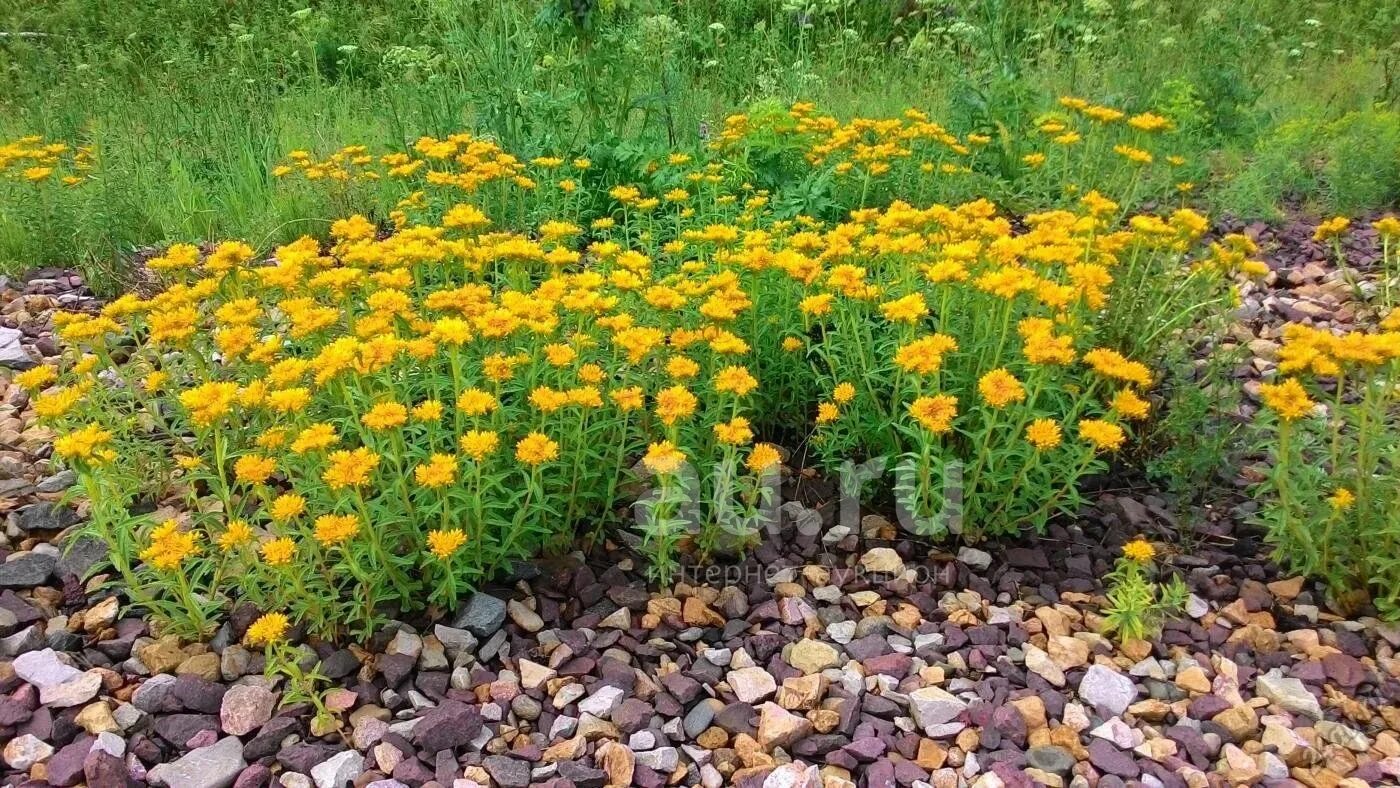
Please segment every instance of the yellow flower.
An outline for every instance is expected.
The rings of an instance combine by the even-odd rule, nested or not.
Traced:
[[[140,559],[158,571],[171,571],[177,569],[184,560],[197,552],[197,536],[194,532],[181,530],[177,521],[173,519],[164,522],[152,530],[149,545],[140,555]]]
[[[760,475],[776,467],[780,461],[781,457],[779,450],[771,444],[765,443],[757,443],[751,450],[746,464],[750,471]]]
[[[1356,499],[1355,495],[1350,489],[1342,487],[1335,490],[1328,500],[1334,511],[1344,511],[1351,508],[1354,504]]]
[[[29,391],[33,392],[41,389],[57,380],[58,376],[56,369],[50,365],[40,365],[26,371],[21,372],[14,376],[14,382]]]
[[[251,624],[245,634],[244,641],[247,645],[256,647],[273,645],[284,638],[289,627],[289,619],[281,613],[268,613],[261,616]]]
[[[658,474],[668,474],[676,472],[686,460],[686,455],[682,452],[669,440],[656,443],[652,443],[643,459],[644,465],[652,472]]]
[[[247,484],[260,484],[265,482],[276,472],[276,463],[274,459],[254,454],[238,457],[234,464],[234,473],[237,481]]]
[[[909,407],[910,414],[926,429],[935,434],[942,434],[948,432],[952,429],[952,422],[957,414],[957,398],[951,395],[942,394],[931,396],[922,396],[916,399]]]
[[[815,420],[817,424],[827,424],[835,422],[840,417],[840,409],[835,403],[829,402],[820,402],[817,407],[817,411]]]
[[[442,403],[437,400],[427,400],[415,406],[411,412],[412,417],[415,421],[424,422],[433,422],[441,420],[444,410]]]
[[[419,484],[429,488],[441,488],[452,484],[455,480],[458,464],[456,458],[451,455],[439,453],[434,453],[428,463],[419,465],[414,470],[415,479]]]
[[[886,320],[896,323],[914,324],[927,315],[929,311],[923,296],[919,293],[915,292],[901,298],[881,304],[880,309]]]
[[[96,424],[90,424],[71,433],[56,438],[54,442],[54,453],[65,459],[90,461],[96,459],[104,459],[104,447],[112,440],[112,433]]]
[[[838,404],[846,404],[853,400],[856,395],[856,390],[853,384],[846,382],[842,382],[835,386],[832,393],[832,400]]]
[[[291,538],[283,537],[268,541],[262,544],[260,551],[263,558],[270,566],[284,566],[290,563],[296,552],[295,544]]]
[[[515,454],[517,460],[525,465],[534,466],[557,459],[559,452],[559,445],[547,436],[539,432],[532,432],[517,442]]]
[[[334,426],[328,423],[317,423],[303,429],[293,441],[290,447],[292,452],[299,454],[320,450],[334,445],[339,442],[339,437],[336,432]]]
[[[613,390],[609,393],[609,397],[621,411],[626,412],[639,409],[644,406],[644,395],[640,386],[632,386]]]
[[[1284,421],[1293,421],[1310,414],[1315,406],[1304,387],[1294,378],[1287,378],[1282,383],[1261,385],[1260,394],[1265,406],[1277,412]]]
[[[305,512],[307,507],[305,499],[301,496],[294,493],[285,493],[272,500],[269,511],[270,517],[277,522],[285,522],[299,516]]]
[[[729,392],[741,397],[751,393],[758,385],[758,381],[751,375],[746,367],[740,366],[729,366],[722,369],[714,376],[713,383],[716,392]]]
[[[1313,236],[1313,241],[1323,241],[1339,237],[1350,225],[1350,221],[1347,217],[1338,216],[1331,219],[1325,220],[1318,225]]]
[[[1136,563],[1145,563],[1153,559],[1156,555],[1156,551],[1152,544],[1142,538],[1138,538],[1125,544],[1122,551],[1124,557]]]
[[[717,440],[722,444],[731,445],[744,445],[753,440],[753,434],[749,420],[743,417],[735,417],[728,422],[715,424],[713,430]]]
[[[217,544],[223,551],[229,551],[248,543],[253,539],[253,532],[248,523],[242,520],[233,520],[228,523],[225,532],[218,537]]]
[[[1026,397],[1025,389],[1018,379],[1004,368],[999,368],[987,373],[980,378],[978,385],[979,391],[984,401],[993,408],[1000,409],[1010,404],[1023,401]]]
[[[408,415],[407,408],[402,404],[395,402],[383,402],[375,405],[361,417],[361,421],[367,428],[377,431],[384,431],[402,426],[407,420]]]
[[[1080,436],[1092,444],[1098,451],[1110,451],[1117,450],[1126,441],[1126,434],[1118,425],[1099,419],[1084,419],[1079,422],[1078,427]]]
[[[1058,424],[1051,419],[1041,418],[1032,422],[1026,429],[1026,440],[1039,450],[1047,450],[1059,446],[1062,440],[1061,430]]]
[[[667,426],[674,425],[677,421],[688,418],[693,415],[698,404],[697,398],[686,388],[678,385],[663,389],[657,396],[656,413],[659,419]]]
[[[805,344],[800,338],[793,336],[783,338],[782,345],[783,350],[787,352],[795,352],[804,348]]]
[[[1141,420],[1148,416],[1150,406],[1149,402],[1141,397],[1131,389],[1122,389],[1115,396],[1111,402],[1111,408],[1126,419]]]
[[[376,469],[381,457],[364,446],[350,451],[342,450],[331,453],[328,458],[328,467],[321,477],[333,491],[347,487],[359,487],[368,483],[370,473]]]
[[[479,463],[487,456],[495,452],[499,444],[499,437],[497,433],[492,431],[470,430],[462,435],[459,440],[460,449],[474,460]]]
[[[445,561],[449,558],[467,542],[467,536],[461,529],[439,530],[431,530],[426,537],[430,551],[437,559]]]
[[[355,515],[343,515],[327,514],[316,518],[314,534],[317,541],[326,547],[332,547],[346,542],[358,532],[361,524],[360,519]]]
[[[495,397],[489,393],[480,389],[473,388],[463,391],[459,397],[457,405],[458,409],[468,416],[474,417],[484,415],[495,410],[500,405]]]
[[[941,367],[944,354],[957,349],[957,341],[951,337],[941,334],[933,334],[913,341],[898,348],[895,357],[895,364],[905,371],[925,375],[936,373]]]

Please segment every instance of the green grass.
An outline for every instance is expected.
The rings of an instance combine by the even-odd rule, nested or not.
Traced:
[[[1363,211],[1393,206],[1400,192],[1400,149],[1393,108],[1400,95],[1400,7],[1385,3],[1191,0],[1169,3],[1104,0],[957,0],[946,2],[719,0],[705,4],[645,0],[401,0],[305,2],[169,0],[157,3],[69,0],[0,6],[0,139],[32,133],[96,145],[101,159],[95,185],[67,206],[38,205],[21,190],[0,190],[0,269],[75,262],[101,269],[136,245],[234,235],[271,243],[314,229],[342,208],[314,195],[278,190],[267,172],[292,147],[328,150],[353,141],[398,148],[419,136],[469,128],[497,136],[511,149],[528,154],[604,147],[632,152],[695,143],[727,115],[763,99],[812,100],[836,115],[889,115],[913,105],[926,109],[959,132],[1020,127],[1067,92],[1135,110],[1158,108],[1178,123],[1178,142],[1208,176],[1200,199],[1214,210],[1269,217],[1283,201],[1304,201],[1318,211]]]

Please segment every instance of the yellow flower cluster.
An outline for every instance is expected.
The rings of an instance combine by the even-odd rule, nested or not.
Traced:
[[[177,568],[205,542],[219,546],[217,576],[246,586],[208,589],[209,597],[255,598],[313,625],[335,619],[321,599],[350,600],[357,625],[369,625],[387,600],[407,608],[440,601],[617,505],[622,470],[636,462],[665,479],[692,465],[704,481],[748,474],[731,497],[752,505],[755,487],[781,466],[779,449],[755,439],[773,427],[807,430],[828,462],[845,452],[917,457],[929,491],[931,469],[957,459],[968,467],[974,522],[1011,531],[1072,507],[1075,481],[1128,441],[1127,422],[1148,417],[1153,371],[1099,334],[1122,286],[1140,280],[1144,261],[1170,272],[1207,264],[1233,275],[1249,256],[1234,245],[1190,262],[1208,223],[1190,210],[1120,219],[1121,207],[1096,191],[1015,224],[989,202],[859,205],[845,215],[791,216],[724,158],[768,128],[801,140],[808,167],[920,181],[963,170],[989,138],[956,137],[921,113],[841,123],[798,104],[771,117],[731,117],[710,151],[660,158],[637,183],[591,184],[590,161],[547,156],[527,161],[470,134],[421,139],[406,153],[377,154],[354,145],[322,158],[296,151],[273,174],[310,183],[395,182],[407,194],[393,206],[391,229],[358,214],[335,221],[325,242],[307,237],[264,251],[242,242],[171,246],[149,263],[166,285],[152,296],[125,295],[97,314],[66,317],[56,327],[65,341],[89,353],[88,367],[25,373],[39,413],[62,430],[58,454],[106,483],[125,483],[101,468],[113,451],[160,457],[166,418],[192,457],[170,470],[188,477],[188,527],[158,526],[140,558],[161,571]],[[1070,103],[1072,117],[1039,127],[1056,138],[1113,125],[1136,146],[1168,125],[1162,118]],[[113,393],[96,380],[108,349],[120,344],[136,384]]]

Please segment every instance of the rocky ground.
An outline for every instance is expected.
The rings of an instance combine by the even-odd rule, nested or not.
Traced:
[[[784,509],[784,528],[729,573],[731,583],[654,589],[621,548],[526,567],[513,584],[487,589],[439,624],[390,628],[365,648],[307,647],[336,686],[327,698],[338,724],[320,729],[306,706],[279,707],[280,689],[261,676],[261,656],[237,645],[249,618],[237,613],[209,644],[154,637],[100,582],[78,580],[101,556],[100,546],[70,536],[81,511],[55,504],[72,478],[48,466],[50,434],[33,425],[24,393],[9,385],[0,404],[0,510],[9,515],[0,545],[0,786],[336,787],[603,786],[1030,786],[1368,785],[1400,783],[1400,630],[1359,613],[1339,616],[1313,586],[1275,571],[1256,539],[1222,508],[1179,524],[1163,501],[1144,493],[1102,493],[1077,522],[1054,527],[1041,539],[947,553],[895,537],[897,531],[875,514],[854,529],[834,524],[817,481]],[[1192,545],[1165,558],[1194,590],[1186,616],[1168,625],[1158,641],[1116,644],[1098,634],[1103,577],[1125,540],[1141,534],[1163,545]],[[1316,320],[1351,319],[1326,249],[1310,244],[1310,225],[1258,229],[1278,266],[1272,286],[1245,294],[1240,342],[1273,342],[1279,321],[1322,306]],[[48,310],[84,306],[82,283],[62,272],[43,272],[0,293],[0,364],[18,367],[56,351],[46,329]],[[1357,259],[1375,250],[1361,237]]]

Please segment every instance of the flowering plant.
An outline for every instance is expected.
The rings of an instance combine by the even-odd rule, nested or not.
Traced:
[[[1383,271],[1388,273],[1379,290],[1380,317],[1371,329],[1341,334],[1300,324],[1287,325],[1275,360],[1280,378],[1259,388],[1264,407],[1258,420],[1272,461],[1258,489],[1266,503],[1259,514],[1280,559],[1297,572],[1322,576],[1339,603],[1375,592],[1377,606],[1390,615],[1400,614],[1400,563],[1395,557],[1400,540],[1395,514],[1400,511],[1400,429],[1395,418],[1400,401],[1396,380],[1400,370],[1400,308],[1396,308],[1390,272],[1396,265],[1400,223],[1389,217],[1374,223],[1383,240]],[[1325,236],[1342,231],[1346,225],[1332,219],[1318,231]]]
[[[1090,192],[1068,209],[1029,215],[1019,229],[986,201],[923,207],[897,201],[832,216],[790,215],[721,153],[741,132],[730,128],[711,152],[671,154],[650,164],[635,183],[596,182],[589,159],[541,156],[527,161],[470,134],[418,140],[410,152],[374,155],[353,146],[323,159],[297,152],[273,174],[302,183],[386,181],[405,185],[384,226],[356,213],[333,223],[327,243],[306,236],[260,255],[246,242],[172,246],[147,263],[165,287],[149,297],[124,295],[98,313],[65,315],[57,328],[71,350],[63,366],[24,374],[41,416],[64,432],[55,446],[93,500],[92,528],[112,545],[112,562],[134,597],[183,634],[206,634],[225,605],[240,600],[287,615],[321,637],[370,633],[388,614],[454,605],[461,594],[512,563],[597,530],[622,502],[626,468],[655,480],[634,524],[657,578],[666,583],[685,550],[741,549],[770,518],[782,454],[758,437],[776,428],[807,433],[830,468],[845,458],[885,456],[901,460],[893,491],[912,531],[936,537],[958,529],[968,539],[1035,526],[1078,505],[1077,483],[1128,442],[1132,424],[1149,416],[1154,371],[1111,342],[1120,272],[1187,270],[1206,222],[1189,210],[1123,220],[1119,204]],[[930,136],[956,154],[960,146],[920,119],[834,128],[802,105],[790,117],[812,127],[811,167],[829,167],[838,155],[877,180],[913,153],[899,142]],[[960,520],[944,517],[943,486],[961,470]],[[1199,258],[1229,280],[1243,260],[1210,251]]]

